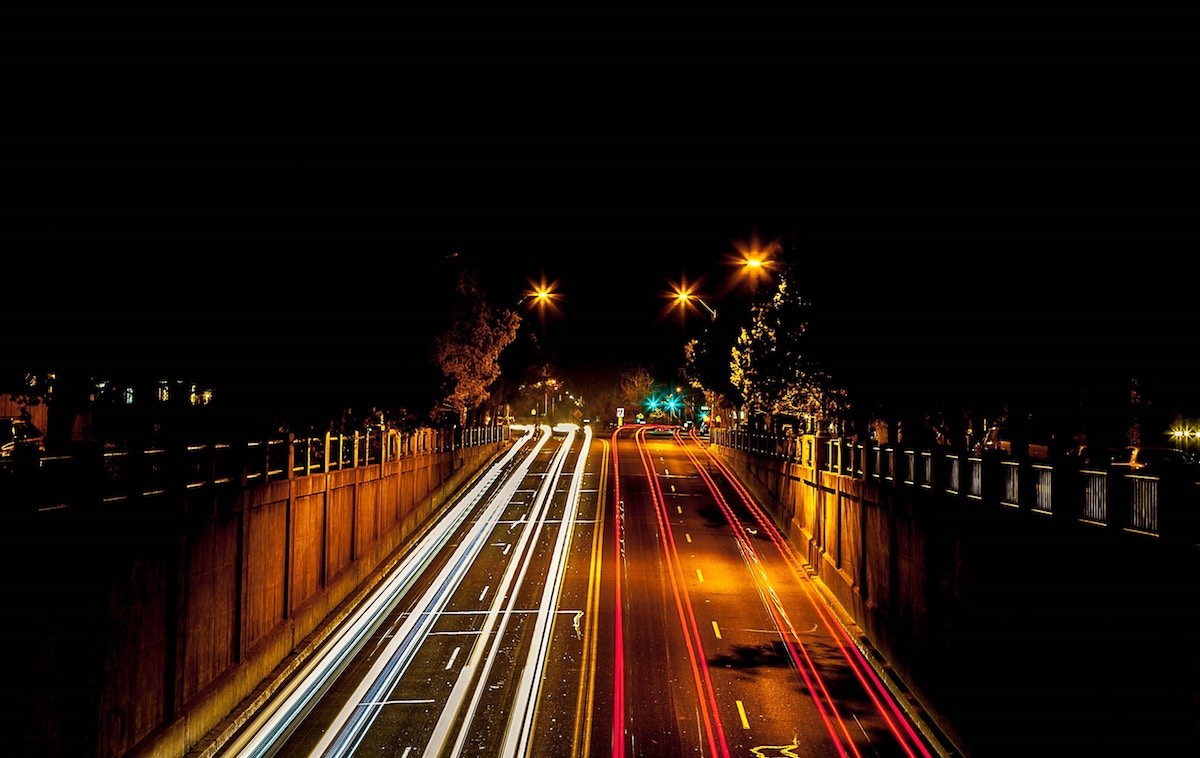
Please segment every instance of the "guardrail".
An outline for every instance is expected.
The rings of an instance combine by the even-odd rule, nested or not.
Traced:
[[[907,488],[942,493],[950,497],[1120,529],[1128,533],[1179,540],[1200,546],[1200,480],[1129,473],[1102,467],[1082,467],[1067,461],[1025,459],[994,454],[974,455],[947,449],[922,450],[811,435],[779,436],[744,430],[712,429],[709,442],[762,457],[781,460],[841,476],[874,481],[882,487]]]
[[[342,434],[300,437],[291,434],[277,438],[236,443],[213,442],[149,446],[138,449],[106,448],[100,445],[82,446],[66,454],[51,454],[0,470],[0,502],[54,509],[87,502],[116,503],[136,498],[151,499],[174,491],[216,487],[233,488],[383,463],[401,458],[493,443],[508,438],[507,425],[446,429],[420,429],[408,432],[385,428]]]

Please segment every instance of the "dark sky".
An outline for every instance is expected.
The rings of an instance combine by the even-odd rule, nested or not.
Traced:
[[[649,66],[613,59],[556,68],[541,60],[460,62],[452,74],[432,60],[388,67],[376,61],[315,66],[214,61],[156,68],[136,59],[42,75],[18,95],[17,137],[4,148],[9,225],[5,281],[17,282],[8,360],[154,365],[288,381],[310,373],[323,381],[385,385],[411,365],[446,306],[438,282],[447,264],[476,266],[496,303],[515,302],[531,279],[557,281],[562,307],[545,325],[545,344],[565,366],[667,363],[680,352],[685,328],[659,316],[670,281],[695,281],[721,315],[738,310],[741,295],[724,292],[727,256],[752,239],[782,242],[784,256],[802,272],[798,287],[827,315],[835,312],[850,363],[903,385],[1036,383],[1038,374],[1155,370],[1183,381],[1171,367],[1196,361],[1195,118],[1170,64],[924,61],[676,61]]]

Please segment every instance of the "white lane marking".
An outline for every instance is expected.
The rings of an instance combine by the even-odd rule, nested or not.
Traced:
[[[433,699],[402,699],[398,700],[388,700],[364,702],[362,705],[374,706],[389,705],[420,704],[427,704],[435,702]]]
[[[461,646],[456,646],[453,651],[450,657],[445,666],[444,670],[450,670],[454,663],[461,649]]]

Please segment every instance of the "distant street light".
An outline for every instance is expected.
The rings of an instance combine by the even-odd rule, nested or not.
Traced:
[[[545,288],[541,288],[527,293],[520,298],[517,303],[518,306],[524,304],[527,300],[534,299],[534,305],[538,307],[544,306],[553,296],[553,292]]]
[[[689,307],[690,303],[695,302],[704,308],[709,314],[712,320],[715,321],[717,314],[715,310],[706,303],[703,299],[686,289],[678,289],[674,294],[677,304],[686,311]]]
[[[544,330],[545,326],[547,307],[557,313],[558,309],[555,301],[558,295],[555,289],[557,281],[548,283],[544,276],[537,284],[531,278],[529,282],[531,289],[524,294],[517,302],[518,307],[528,303],[527,309],[536,308]]]
[[[738,277],[747,283],[752,291],[756,291],[759,285],[771,278],[771,269],[775,267],[777,258],[783,249],[781,243],[777,240],[764,244],[755,237],[748,242],[735,243],[737,254],[728,257],[728,262],[733,265],[739,267]]]

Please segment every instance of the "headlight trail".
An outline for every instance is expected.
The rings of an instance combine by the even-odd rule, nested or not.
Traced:
[[[531,428],[491,467],[459,502],[418,541],[374,594],[316,654],[290,678],[289,684],[272,699],[276,705],[259,713],[222,747],[222,754],[248,758],[270,755],[275,745],[285,739],[293,727],[325,692],[386,617],[387,613],[427,568],[433,558],[477,505],[496,480],[533,436]]]
[[[424,753],[427,758],[436,758],[441,755],[451,731],[461,712],[466,715],[461,721],[451,755],[456,756],[462,755],[474,716],[487,685],[487,677],[493,665],[516,602],[516,588],[522,584],[533,554],[529,547],[540,533],[545,524],[545,515],[553,495],[573,438],[573,432],[556,453],[514,550],[514,559],[509,562],[486,617],[484,628],[476,635],[478,640],[466,665],[461,670]],[[467,690],[473,680],[475,685],[471,700],[464,712],[463,707]],[[485,665],[479,668],[485,652],[483,641],[491,638]],[[502,615],[499,606],[506,598],[507,603]],[[495,636],[490,633],[498,623],[499,627]]]
[[[557,603],[561,590],[571,539],[575,526],[575,518],[586,460],[586,454],[591,444],[591,430],[589,426],[585,430],[582,452],[576,459],[576,467],[570,482],[570,487],[551,562],[538,610],[533,639],[520,680],[505,737],[503,756],[520,756],[527,752],[530,735],[533,729],[538,698],[537,686],[542,680]],[[562,447],[568,451],[574,439],[573,430]]]
[[[336,756],[351,755],[380,710],[378,693],[393,686],[402,674],[441,609],[449,599],[451,592],[461,581],[469,565],[468,558],[477,552],[499,516],[507,506],[521,479],[520,475],[510,478],[499,495],[493,498],[429,589],[347,702],[330,728],[313,751],[313,755]],[[521,472],[527,471],[532,464],[534,457],[551,437],[549,430],[545,427],[533,451],[521,464]]]

